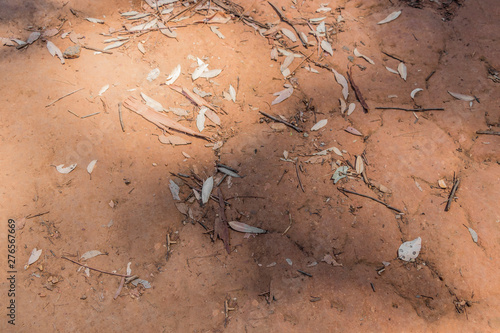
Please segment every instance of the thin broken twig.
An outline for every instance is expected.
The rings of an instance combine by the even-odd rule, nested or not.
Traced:
[[[123,132],[125,132],[122,116],[121,107],[121,101],[118,105],[118,107],[119,119],[122,131]]]
[[[449,211],[451,204],[455,196],[455,194],[458,188],[460,181],[460,180],[458,177],[454,182],[452,189],[448,198],[447,203],[445,209],[445,211]]]
[[[375,109],[390,110],[398,110],[415,112],[434,111],[443,111],[446,109],[442,108],[425,108],[411,109],[395,107],[375,107]]]
[[[110,275],[124,277],[126,278],[131,276],[129,275],[120,274],[116,273],[108,272],[94,268],[91,267],[80,263],[64,256],[61,256],[61,258],[65,259],[78,265],[91,270],[98,271],[98,272]]]
[[[54,104],[60,100],[73,94],[85,88],[80,88],[67,94],[57,99],[45,106],[46,107],[48,107]]]
[[[346,193],[354,194],[360,196],[373,200],[387,207],[388,208],[397,212],[400,214],[402,214],[404,213],[400,210],[391,206],[386,203],[382,201],[367,195],[366,195],[342,188],[338,188],[339,191],[345,194]]]
[[[303,46],[303,47],[307,49],[307,44],[303,39],[301,35],[297,29],[295,27],[281,12],[274,4],[269,1],[267,1],[279,16],[280,20],[287,24],[293,28],[295,32],[298,36]]]
[[[476,134],[493,135],[500,135],[500,132],[496,131],[487,130],[485,131],[476,131]]]
[[[369,109],[367,104],[363,97],[359,88],[355,83],[352,77],[352,67],[350,67],[348,72],[347,73],[348,78],[350,83],[352,87],[355,92],[355,94],[361,105],[363,107],[364,113],[368,113]]]
[[[270,115],[262,111],[260,111],[258,112],[265,116],[277,122],[283,123],[284,124],[292,128],[298,132],[302,132],[304,131],[300,128],[292,124],[281,119]]]
[[[299,162],[297,158],[297,161],[295,163],[296,172],[299,184],[302,191],[302,192],[306,192],[305,191],[302,184],[299,174],[298,166],[298,162]]]
[[[80,117],[82,119],[83,119],[96,115],[100,114],[100,112],[96,112],[94,113]]]
[[[402,59],[398,57],[383,51],[382,52],[382,53],[392,58],[401,62],[404,62],[404,60],[402,60]]]
[[[26,216],[26,219],[29,219],[45,215],[49,213],[51,211],[47,211],[47,212],[37,214],[32,216],[30,215]]]

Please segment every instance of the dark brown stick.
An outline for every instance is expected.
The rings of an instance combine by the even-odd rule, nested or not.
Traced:
[[[296,172],[299,184],[302,191],[302,192],[306,192],[305,191],[301,182],[300,175],[299,177],[298,163],[298,159],[295,163]]]
[[[307,43],[305,42],[300,34],[293,24],[286,18],[276,6],[269,1],[267,1],[279,16],[280,20],[287,24],[293,28],[295,32],[298,36],[303,46],[303,47],[307,49]]]
[[[303,132],[303,130],[290,123],[285,121],[281,119],[270,115],[262,111],[259,111],[261,114],[277,122],[283,123],[284,124],[292,128],[298,132]]]
[[[26,219],[29,219],[45,215],[49,213],[51,211],[47,211],[47,212],[37,214],[32,216],[30,215],[27,216]]]
[[[476,131],[476,134],[493,135],[500,135],[500,132],[496,131],[487,130],[485,131]]]
[[[360,196],[373,200],[385,206],[390,209],[395,211],[401,214],[403,213],[402,211],[398,209],[393,207],[382,201],[372,197],[352,191],[342,188],[338,188],[339,191],[345,194],[346,193],[354,194]]]
[[[64,256],[61,256],[61,258],[65,259],[78,265],[89,269],[91,270],[98,271],[98,272],[110,275],[124,277],[129,277],[131,276],[127,275],[115,273],[103,271],[95,268],[90,267],[68,258]]]
[[[284,176],[288,171],[289,170],[285,169],[282,175],[277,183],[277,185],[279,185]]]
[[[357,98],[362,106],[364,111],[364,113],[368,113],[369,109],[362,95],[360,90],[356,84],[355,83],[352,77],[352,67],[350,67],[348,72],[347,73],[348,78]]]
[[[377,107],[374,109],[391,110],[396,110],[409,111],[416,112],[433,111],[443,111],[446,109],[442,108],[426,108],[410,109],[395,107]]]
[[[403,60],[396,56],[390,54],[386,52],[382,51],[382,53],[392,58],[401,62],[405,62]]]
[[[445,211],[449,211],[451,204],[451,203],[453,200],[456,192],[458,188],[459,182],[460,184],[460,180],[458,177],[455,181],[449,196],[447,202],[445,209]]]
[[[425,80],[426,82],[434,75],[436,71],[434,69],[427,77]]]

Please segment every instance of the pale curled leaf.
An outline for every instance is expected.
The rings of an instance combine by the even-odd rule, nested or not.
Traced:
[[[164,108],[160,103],[148,96],[141,92],[141,96],[148,106],[152,108],[156,111],[160,112],[164,110]]]
[[[39,32],[32,32],[28,38],[26,43],[29,44],[31,44],[37,40],[41,35],[41,33]]]
[[[62,64],[64,64],[65,63],[62,52],[61,51],[55,44],[50,41],[47,41],[47,47],[49,51],[49,52],[53,57],[56,55],[58,56]]]
[[[98,96],[101,96],[109,89],[110,85],[108,84],[104,86],[100,89],[100,90],[98,94]]]
[[[204,130],[205,126],[205,114],[208,109],[206,107],[202,107],[199,111],[199,112],[196,119],[196,125],[199,131],[201,132]]]
[[[195,69],[192,74],[192,80],[194,81],[199,78],[204,71],[208,68],[208,64],[203,64]]]
[[[295,58],[293,55],[288,55],[290,56],[287,56],[280,67],[281,72],[288,68]]]
[[[125,41],[121,41],[115,42],[111,44],[110,44],[104,48],[105,51],[115,48],[117,48],[123,45],[129,41],[127,40],[123,40]]]
[[[90,22],[100,24],[104,24],[104,21],[100,19],[93,18],[87,17],[86,20],[88,20]]]
[[[282,28],[281,30],[284,35],[289,38],[292,42],[296,42],[297,40],[297,38],[295,34],[291,31],[285,28]]]
[[[274,105],[280,103],[290,97],[293,93],[293,91],[294,91],[292,86],[290,86],[290,87],[286,89],[276,93],[273,94],[277,96],[277,98],[272,101],[271,105]]]
[[[345,77],[332,68],[332,72],[334,73],[336,81],[342,86],[342,93],[345,101],[346,100],[347,100],[349,92],[348,85],[348,83]]]
[[[169,188],[173,197],[174,200],[176,200],[180,201],[180,199],[179,195],[180,189],[178,185],[172,180],[170,180],[169,183]]]
[[[382,20],[377,23],[379,25],[383,24],[388,23],[396,19],[400,16],[402,11],[400,10],[401,11],[397,11],[393,12],[386,17],[386,18]]]
[[[324,127],[328,122],[328,120],[327,119],[323,119],[319,121],[311,128],[311,131],[316,131]]]
[[[473,228],[468,227],[468,229],[472,238],[475,243],[479,242],[478,241],[478,235],[475,230],[471,229]]]
[[[470,102],[475,100],[476,99],[472,96],[464,95],[465,94],[456,93],[448,91],[449,94],[455,98],[461,100],[465,101],[469,101]]]
[[[225,37],[218,29],[218,27],[214,26],[210,26],[211,31],[215,34],[221,39],[225,39]]]
[[[373,65],[375,64],[373,60],[372,60],[368,57],[363,54],[360,53],[357,49],[356,47],[354,50],[354,54],[356,57],[360,57],[364,59],[368,62]]]
[[[342,152],[336,147],[332,147],[329,149],[327,149],[332,151],[336,154],[341,157],[343,156]]]
[[[413,90],[410,95],[412,99],[414,99],[416,94],[421,91],[423,91],[423,89],[421,88],[417,88]]]
[[[92,173],[95,166],[97,162],[97,160],[93,160],[88,164],[87,168],[87,172],[90,174]]]
[[[356,104],[354,103],[350,103],[348,107],[347,116],[351,115],[354,111],[356,107]]]
[[[160,70],[159,68],[155,68],[149,72],[147,77],[147,81],[151,82],[158,78],[160,74]]]
[[[221,69],[214,69],[212,70],[207,70],[202,73],[201,73],[200,77],[203,78],[209,79],[215,77],[219,75],[222,71]]]
[[[64,167],[64,164],[63,164],[56,166],[56,170],[60,173],[64,174],[68,174],[69,173],[75,169],[77,165],[77,163],[75,163],[68,166],[69,167]]]
[[[267,231],[256,227],[251,226],[241,222],[235,221],[233,221],[228,222],[228,223],[231,228],[236,231],[246,233],[251,233],[260,234],[267,233]]]
[[[174,68],[167,78],[167,80],[165,83],[166,85],[170,85],[174,83],[180,75],[181,73],[181,65],[179,64]]]
[[[402,62],[400,62],[398,66],[398,72],[402,78],[406,81],[407,77],[407,69],[406,65]]]
[[[345,130],[345,131],[354,135],[361,136],[363,136],[361,132],[360,132],[356,129],[350,126],[348,126]]]
[[[144,54],[146,53],[146,51],[143,44],[142,44],[140,41],[137,45],[138,48],[141,53]]]
[[[214,183],[213,177],[208,177],[204,182],[202,188],[202,204],[206,204],[210,198]]]
[[[345,114],[344,113],[347,109],[347,105],[344,99],[340,98],[339,100],[340,104],[340,108],[341,114]]]
[[[393,69],[386,66],[385,68],[390,72],[394,74],[400,75],[399,74],[399,72],[398,71]]]
[[[333,50],[331,44],[325,40],[324,39],[321,43],[321,48],[328,53],[333,56]]]
[[[226,168],[222,167],[217,167],[218,171],[223,173],[229,176],[236,178],[242,178],[242,176],[241,176],[235,172]]]
[[[92,250],[83,254],[81,257],[82,260],[86,260],[90,259],[99,255],[103,255],[103,253],[97,250]]]
[[[32,251],[28,261],[28,266],[36,262],[40,257],[42,253],[42,249],[38,250],[36,249],[38,248],[34,248]]]
[[[232,101],[235,102],[236,102],[236,91],[232,85],[230,85],[229,88],[229,93]]]
[[[358,155],[356,158],[356,171],[358,174],[362,174],[364,170],[364,163],[362,157]]]

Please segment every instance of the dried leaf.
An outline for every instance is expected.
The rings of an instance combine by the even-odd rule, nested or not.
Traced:
[[[279,97],[272,101],[271,105],[274,105],[280,103],[290,97],[293,93],[293,87],[290,85],[288,85],[288,88],[279,92],[272,94]]]
[[[141,92],[141,96],[146,103],[146,105],[152,108],[156,111],[161,112],[166,109],[161,105],[162,104],[153,99]]]
[[[42,253],[42,249],[38,250],[35,247],[32,251],[28,261],[28,266],[36,262],[40,257]]]
[[[82,260],[86,260],[90,259],[99,255],[103,255],[103,253],[97,250],[92,250],[83,254],[81,257]]]
[[[438,179],[438,183],[439,187],[443,189],[447,188],[447,186],[444,180],[440,179],[439,181]]]
[[[475,243],[479,242],[478,241],[478,236],[476,232],[476,231],[469,227],[468,228],[468,229],[472,238]]]
[[[239,232],[248,233],[260,234],[267,233],[267,231],[256,227],[251,226],[241,222],[235,221],[231,221],[227,223],[229,224],[229,226],[234,230]]]
[[[350,103],[348,109],[347,114],[348,116],[352,114],[355,109],[356,105],[355,103]]]
[[[160,70],[159,68],[155,68],[149,72],[147,77],[147,81],[151,82],[158,78],[160,74]]]
[[[280,67],[280,71],[282,72],[286,69],[288,68],[295,58],[293,55],[288,55],[290,56],[287,56]]]
[[[225,37],[218,29],[218,27],[214,26],[210,26],[211,31],[217,35],[220,39],[225,39]]]
[[[356,47],[354,50],[354,55],[357,57],[361,57],[371,64],[374,65],[375,63],[368,57],[360,53],[357,49]]]
[[[332,147],[328,150],[332,149],[330,150],[333,150],[334,153],[341,157],[343,156],[342,152],[336,147]]]
[[[201,22],[199,23],[218,24],[224,24],[230,21],[232,16],[224,12],[220,12],[218,11],[212,15],[205,17],[205,19]]]
[[[60,59],[61,63],[63,64],[65,63],[62,52],[60,50],[55,44],[50,41],[47,41],[47,47],[49,51],[49,53],[54,57],[56,54]]]
[[[231,99],[235,104],[236,101],[236,91],[232,85],[230,85],[229,88],[229,92]]]
[[[402,62],[399,62],[401,63],[398,66],[398,72],[402,78],[406,81],[407,77],[407,69],[406,65]]]
[[[164,144],[170,144],[174,146],[177,145],[186,145],[191,143],[191,142],[186,140],[181,137],[173,135],[166,136],[164,135],[160,135],[159,137],[159,141]]]
[[[139,42],[137,46],[139,50],[143,55],[144,53],[145,55],[146,51],[144,47],[143,43]]]
[[[212,70],[208,70],[201,73],[200,77],[208,79],[213,78],[219,75],[222,71],[221,69],[214,69]]]
[[[172,30],[164,25],[163,22],[160,21],[156,23],[160,29],[160,32],[164,35],[170,38],[177,38],[177,32],[173,30]]]
[[[401,11],[396,11],[390,14],[384,19],[376,24],[380,25],[383,24],[388,23],[398,18],[400,15],[402,11],[400,10]]]
[[[206,204],[210,198],[211,193],[214,185],[214,182],[213,177],[208,177],[204,182],[202,188],[202,204]]]
[[[28,38],[27,42],[25,43],[30,44],[31,44],[37,40],[38,40],[41,35],[41,33],[39,32],[32,32]]]
[[[316,164],[323,163],[325,161],[325,157],[323,156],[313,156],[306,160],[305,163]]]
[[[64,167],[64,164],[59,164],[61,165],[56,166],[56,170],[60,173],[64,174],[68,174],[69,173],[75,169],[77,165],[77,163],[74,163],[67,167]]]
[[[100,89],[100,90],[98,94],[98,96],[101,96],[109,89],[110,85],[108,84],[104,86]]]
[[[423,89],[421,88],[417,88],[413,90],[410,95],[412,99],[414,99],[416,94],[421,91],[423,91]]]
[[[167,80],[165,83],[166,85],[170,85],[174,83],[180,75],[181,73],[181,66],[180,64],[175,67],[167,78]]]
[[[58,34],[60,30],[59,30],[55,28],[51,28],[53,29],[48,29],[44,31],[43,30],[42,37],[47,38],[53,37],[54,36]]]
[[[114,48],[117,48],[123,45],[129,41],[127,40],[123,41],[121,41],[115,42],[111,44],[110,44],[103,49],[104,50],[106,51]]]
[[[338,167],[332,176],[333,181],[334,179],[334,184],[335,184],[340,180],[347,177],[347,172],[349,168],[348,166],[342,166]]]
[[[333,50],[331,44],[325,40],[322,40],[321,44],[321,48],[328,53],[333,56]]]
[[[241,176],[235,172],[226,168],[222,167],[217,167],[218,171],[223,173],[229,176],[236,178],[242,178],[242,176]]]
[[[344,265],[338,263],[331,255],[327,254],[327,256],[326,254],[322,260],[320,261],[324,262],[328,263],[326,264],[333,265],[335,267],[340,267]]]
[[[205,114],[205,115],[208,119],[214,123],[219,126],[221,125],[221,121],[218,115],[213,111],[207,108]]]
[[[399,74],[399,72],[393,69],[386,66],[385,68],[390,72],[394,74],[400,75]]]
[[[291,31],[285,28],[282,28],[281,31],[285,36],[289,38],[292,42],[296,42],[297,40],[297,38],[295,34]]]
[[[199,111],[199,112],[196,119],[196,125],[199,131],[202,132],[205,127],[205,114],[206,110],[209,110],[205,107],[202,107]]]
[[[358,174],[362,174],[364,170],[364,163],[362,157],[358,155],[356,158],[356,171]]]
[[[87,167],[87,171],[90,175],[92,173],[95,166],[97,162],[97,160],[94,160],[90,162]]]
[[[316,29],[316,33],[319,35],[322,35],[326,33],[326,26],[325,22],[321,22]]]
[[[322,5],[321,7],[316,10],[316,12],[320,13],[321,12],[330,12],[332,9],[329,7],[325,7]]]
[[[348,83],[345,77],[332,68],[332,72],[334,73],[336,81],[342,86],[342,93],[345,100],[347,100],[349,92],[348,87]]]
[[[313,68],[309,65],[308,65],[304,67],[303,68],[312,73],[319,74],[319,71],[314,68]]]
[[[418,256],[421,249],[421,238],[419,237],[411,241],[409,241],[404,243],[399,247],[398,252],[398,258],[404,261],[414,261]]]
[[[177,108],[169,107],[169,109],[164,111],[175,113],[174,114],[181,117],[185,117],[189,115],[189,113],[188,111],[181,108]]]
[[[99,19],[87,17],[86,20],[91,21],[89,22],[100,24],[104,24],[104,21]]]
[[[173,197],[174,200],[176,200],[180,201],[179,193],[180,189],[178,185],[172,180],[170,180],[169,183],[169,188]]]
[[[361,136],[363,136],[358,130],[350,126],[348,126],[345,130],[345,131],[354,135]]]
[[[195,69],[192,74],[192,80],[194,81],[199,78],[202,73],[208,68],[208,64],[203,64]]]
[[[470,102],[475,100],[476,99],[472,96],[470,96],[458,93],[455,93],[448,91],[449,94],[455,98],[461,100],[465,101],[469,101]]]
[[[191,156],[183,151],[182,153],[185,158],[187,159],[191,158]]]
[[[187,204],[182,202],[180,203],[175,203],[176,208],[177,208],[180,213],[187,216],[188,214],[189,208]]]
[[[325,119],[318,121],[311,129],[311,131],[316,131],[324,127],[328,122],[328,120],[326,119]]]
[[[278,51],[276,47],[273,47],[271,51],[271,60],[277,60],[278,58]]]
[[[345,114],[343,113],[347,110],[347,106],[345,101],[343,100],[345,99],[340,98],[339,100],[340,104],[340,108],[341,114]]]

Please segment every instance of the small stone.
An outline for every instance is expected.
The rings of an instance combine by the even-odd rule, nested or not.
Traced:
[[[68,47],[65,51],[64,50],[63,57],[66,59],[74,59],[79,57],[80,56],[81,48],[79,44]]]
[[[273,123],[269,126],[276,132],[284,132],[286,129],[286,125],[285,125],[282,123]]]

